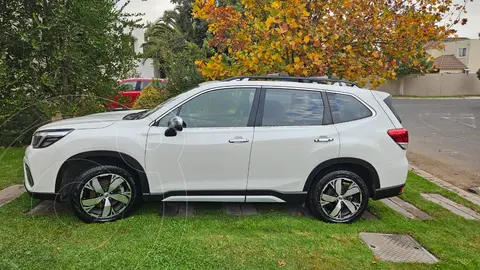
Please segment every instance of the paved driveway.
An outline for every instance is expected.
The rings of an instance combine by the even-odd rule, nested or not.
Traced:
[[[408,156],[411,163],[462,188],[473,186],[480,186],[480,99],[394,99],[394,105],[410,135],[409,151]]]

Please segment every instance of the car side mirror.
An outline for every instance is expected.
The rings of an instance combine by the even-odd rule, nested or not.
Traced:
[[[177,116],[174,116],[173,118],[169,120],[167,130],[165,130],[165,136],[170,137],[176,136],[178,131],[179,132],[182,131],[185,126],[186,126],[181,117]]]

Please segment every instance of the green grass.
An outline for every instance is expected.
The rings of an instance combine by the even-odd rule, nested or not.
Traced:
[[[15,184],[23,184],[23,157],[25,150],[24,148],[0,148],[0,190],[10,185]]]
[[[421,96],[403,95],[393,95],[394,98],[411,98],[428,99],[432,99],[436,98],[438,99],[447,98],[445,99],[452,98],[461,98],[476,97],[480,97],[480,95],[463,95],[445,96]]]
[[[410,172],[403,198],[436,218],[430,221],[407,220],[378,201],[371,201],[370,208],[381,219],[373,221],[359,221],[349,225],[329,224],[304,217],[294,217],[285,212],[273,211],[261,215],[241,217],[229,216],[219,209],[206,208],[198,211],[198,215],[190,218],[178,217],[162,218],[157,212],[158,204],[145,205],[127,219],[105,224],[84,224],[69,212],[52,215],[29,216],[23,213],[39,202],[24,194],[15,201],[0,207],[0,269],[31,268],[40,269],[89,268],[166,268],[245,269],[280,268],[279,262],[285,263],[285,269],[406,269],[480,269],[480,222],[466,220],[453,214],[441,207],[423,199],[419,192],[436,192],[479,211],[480,207],[472,204],[458,196],[437,186]],[[441,260],[438,264],[391,263],[377,260],[360,238],[358,232],[408,233],[415,238]],[[12,158],[12,170],[18,172],[22,163]],[[281,207],[281,205],[262,205],[262,207]],[[10,173],[0,169],[1,176]],[[12,176],[20,176],[12,172]]]

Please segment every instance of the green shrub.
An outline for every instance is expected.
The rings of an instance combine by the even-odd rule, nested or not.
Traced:
[[[104,100],[98,97],[92,96],[88,95],[90,96],[83,96],[79,99],[77,104],[75,106],[73,111],[73,115],[77,117],[96,113],[105,112],[106,108],[104,104]]]
[[[6,104],[2,104],[5,106],[1,106],[5,113],[0,113],[0,146],[6,147],[13,146],[22,146],[30,144],[33,133],[37,128],[49,122],[51,119],[36,106],[28,106],[22,107],[21,105],[7,108]]]
[[[72,95],[60,96],[44,100],[39,101],[38,105],[44,113],[52,117],[60,115],[64,118],[67,117],[75,117],[82,116],[95,113],[103,112],[107,111],[105,105],[106,102],[104,98],[98,97],[92,94],[86,94],[82,95]]]
[[[133,109],[151,109],[155,107],[159,104],[166,100],[168,97],[167,91],[164,89],[159,89],[155,88],[152,84],[148,84],[142,91],[140,95],[136,100],[133,105]]]
[[[185,53],[178,53],[168,62],[167,77],[168,80],[166,88],[171,95],[177,95],[198,86],[198,84],[204,81],[203,77],[194,63],[194,59],[192,55]]]
[[[107,111],[104,104],[104,99],[91,95],[85,95],[81,96],[75,96],[61,97],[32,102],[17,100],[5,99],[0,102],[0,146],[4,147],[13,146],[21,146],[30,144],[32,135],[35,130],[41,126],[48,123],[57,116],[61,118],[82,116],[95,113]]]

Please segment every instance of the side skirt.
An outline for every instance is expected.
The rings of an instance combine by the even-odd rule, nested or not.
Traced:
[[[204,202],[263,202],[282,203],[286,202],[291,203],[302,203],[306,201],[307,196],[307,192],[302,191],[298,192],[281,192],[269,190],[247,190],[249,191],[241,190],[201,190],[199,191],[171,191],[164,193],[157,194],[153,193],[144,193],[143,196],[144,201],[181,201]]]

